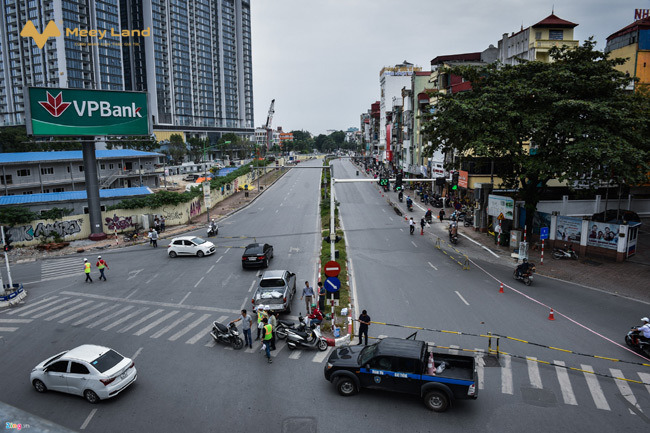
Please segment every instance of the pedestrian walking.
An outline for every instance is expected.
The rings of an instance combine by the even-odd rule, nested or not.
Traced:
[[[247,314],[247,310],[242,308],[240,317],[236,319],[230,323],[235,323],[242,320],[242,331],[244,335],[245,345],[252,349],[252,336],[251,334],[252,320],[251,316]]]
[[[415,234],[414,233],[415,224],[413,218],[411,217],[409,221],[409,230],[411,235]]]
[[[270,351],[271,346],[272,332],[273,328],[271,324],[268,323],[268,318],[264,317],[263,320],[262,336],[263,342],[263,347],[266,353],[267,361],[268,363],[272,363]]]
[[[91,265],[85,257],[84,260],[84,270],[86,277],[85,282],[89,282],[92,283],[93,281],[90,275],[91,271]]]
[[[158,217],[156,216],[154,220],[154,229],[156,232],[160,232],[160,221]]]
[[[359,317],[359,324],[360,322],[359,331],[359,340],[358,345],[362,345],[362,336],[365,336],[365,345],[369,344],[368,343],[368,328],[370,324],[371,319],[366,310],[364,309]]]
[[[158,233],[157,230],[154,229],[151,234],[152,246],[155,248],[157,248]]]
[[[270,350],[272,351],[276,350],[276,335],[277,317],[277,313],[272,311],[268,311],[269,317],[269,323],[272,327],[272,337],[270,341]],[[268,304],[265,308],[269,308]]]
[[[96,265],[100,272],[100,275],[99,280],[102,280],[107,281],[104,273],[105,269],[109,269],[109,268],[105,260],[100,257],[102,256],[98,256],[97,259]]]
[[[160,222],[160,226],[161,232],[164,232],[165,230],[165,220],[164,216],[161,215]]]
[[[259,340],[260,338],[261,333],[263,325],[263,319],[269,316],[265,313],[264,309],[264,305],[259,305],[257,308],[257,323],[258,323],[256,340]]]
[[[153,233],[153,228],[150,228],[148,233],[147,236],[149,238],[150,246],[153,246],[153,237],[152,239]]]
[[[421,228],[421,235],[425,234],[424,233],[424,229],[426,225],[426,221],[425,221],[424,217],[422,217],[420,222]]]
[[[445,214],[444,208],[443,210],[442,208],[439,212],[439,221],[442,222],[444,218]]]
[[[311,288],[308,281],[305,281],[305,286],[302,293],[301,300],[304,299],[306,307],[307,313],[308,314],[312,313],[311,312],[311,306],[314,293],[312,286]]]
[[[320,280],[318,283],[318,296],[319,310],[321,311],[325,311],[325,304],[327,292],[323,285],[323,284]]]

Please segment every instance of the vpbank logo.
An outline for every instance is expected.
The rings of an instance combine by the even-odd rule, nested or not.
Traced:
[[[42,49],[47,41],[51,37],[57,37],[62,35],[58,27],[54,21],[49,21],[43,33],[39,33],[34,24],[30,19],[25,25],[21,31],[20,35],[23,37],[31,37],[39,48]]]
[[[65,111],[72,103],[62,101],[62,91],[55,97],[52,96],[48,90],[47,95],[47,101],[38,101],[40,105],[44,108],[54,117],[58,117],[62,115]]]

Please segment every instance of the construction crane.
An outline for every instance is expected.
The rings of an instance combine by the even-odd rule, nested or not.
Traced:
[[[268,151],[271,147],[273,134],[271,128],[272,120],[274,113],[274,107],[275,99],[272,99],[270,107],[268,113],[267,120],[265,125],[266,135],[266,150]]]

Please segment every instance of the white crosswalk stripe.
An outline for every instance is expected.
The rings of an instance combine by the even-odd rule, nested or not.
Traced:
[[[196,327],[208,318],[210,317],[210,314],[204,314],[198,319],[193,322],[180,331],[168,338],[169,341],[174,341],[178,339],[194,328]]]
[[[647,383],[645,384],[650,384],[650,373],[645,373],[639,372],[638,374],[642,382]],[[649,393],[650,393],[650,385],[645,385],[646,388]]]
[[[135,307],[133,305],[129,305],[125,307],[91,324],[86,327],[90,329],[91,329],[104,323],[117,316],[126,312],[130,310]]]
[[[641,410],[633,393],[628,382],[620,379],[615,379],[615,382],[621,394],[631,405],[636,407],[639,411]],[[610,368],[611,375],[616,378],[625,378],[621,370],[617,369]],[[633,412],[632,409],[629,409],[630,413],[634,414],[634,410]]]
[[[75,299],[67,302],[54,307],[48,309],[37,314],[32,316],[32,318],[36,319],[42,317],[51,313],[67,307],[71,305],[79,303],[82,299]]]
[[[312,362],[318,363],[322,363],[325,359],[327,359],[332,351],[333,347],[328,347],[328,349],[324,351],[318,353],[312,358]]]
[[[484,389],[485,366],[485,362],[483,358],[484,354],[482,350],[480,349],[475,349],[475,350],[480,353],[476,356],[476,363],[478,379],[479,390]]]
[[[179,312],[180,311],[176,310],[170,312],[164,316],[158,319],[146,326],[135,332],[133,335],[139,336],[147,332],[153,328],[166,320],[171,317],[179,313]]]
[[[20,328],[17,327],[0,327],[0,332],[14,332]]]
[[[501,369],[502,387],[502,393],[507,394],[513,394],[513,382],[512,371],[511,356],[507,355],[503,355],[503,364]]]
[[[151,313],[132,324],[126,327],[119,330],[118,333],[124,333],[137,326],[141,324],[164,311],[163,309],[157,309]]]
[[[34,308],[28,309],[20,314],[19,315],[20,317],[24,317],[30,314],[32,314],[38,311],[40,311],[58,303],[70,299],[66,297],[62,297],[52,301]]]
[[[79,320],[71,324],[74,326],[82,324],[90,320],[118,307],[118,304],[107,307],[107,308],[94,313],[90,315],[86,316]]]
[[[542,383],[539,368],[539,364],[536,362],[537,358],[533,357],[527,357],[527,360],[529,376],[531,386],[535,388],[542,389]]]
[[[190,317],[194,315],[194,313],[190,312],[189,312],[169,325],[161,329],[152,335],[151,334],[151,338],[158,338],[168,332],[179,324],[181,323]]]
[[[41,281],[46,281],[77,276],[82,279],[83,275],[83,261],[78,258],[71,258],[69,259],[58,259],[45,261],[41,265]]]
[[[586,379],[590,392],[595,404],[598,409],[607,410],[607,411],[611,410],[596,376],[592,374],[584,372],[584,375]],[[580,369],[590,372],[595,372],[591,366],[582,364]]]
[[[62,311],[57,314],[54,315],[46,318],[45,320],[47,321],[51,321],[56,319],[62,316],[65,316],[71,312],[77,310],[86,306],[93,303],[93,301],[86,301],[76,305],[72,307]]]
[[[289,356],[290,359],[299,359],[302,353],[302,351],[298,350],[293,350]]]
[[[564,403],[571,405],[577,405],[577,401],[575,396],[573,390],[569,377],[568,372],[566,368],[558,367],[566,364],[562,361],[555,360],[554,363],[560,366],[555,367],[557,376],[561,389]]]
[[[115,321],[101,329],[104,331],[107,331],[136,316],[145,311],[149,310],[149,308],[147,307],[143,307],[127,315],[116,321]]]
[[[55,299],[56,297],[52,296],[33,303],[30,303],[24,306],[13,309],[14,310],[8,312],[7,315],[13,315],[15,314],[24,312],[24,311],[32,308],[43,303],[45,303]]]
[[[83,316],[89,313],[89,312],[102,307],[107,303],[105,302],[101,302],[101,303],[91,306],[91,307],[74,314],[71,315],[59,321],[59,323],[65,323],[72,320],[76,319],[78,317]]]

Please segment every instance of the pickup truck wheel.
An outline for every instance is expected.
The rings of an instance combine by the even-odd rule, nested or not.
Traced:
[[[358,391],[357,387],[355,383],[351,378],[346,377],[342,377],[336,381],[336,388],[338,392],[341,396],[350,396],[355,395]]]
[[[449,400],[446,394],[442,391],[435,390],[427,393],[424,397],[424,403],[428,409],[437,412],[442,412],[446,411],[449,405]]]

